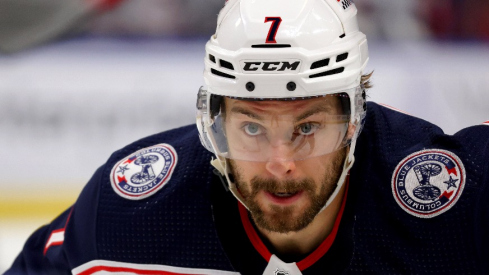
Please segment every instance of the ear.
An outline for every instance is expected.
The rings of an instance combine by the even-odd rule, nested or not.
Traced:
[[[356,126],[350,122],[348,126],[348,127],[346,135],[346,140],[351,140],[353,138],[356,128]]]

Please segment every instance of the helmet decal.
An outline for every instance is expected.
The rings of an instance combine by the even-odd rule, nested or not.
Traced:
[[[266,39],[266,43],[277,43],[275,39],[278,29],[282,21],[281,17],[266,17],[265,19],[265,23],[270,22],[272,22],[272,24],[269,31]]]
[[[268,61],[262,60],[264,61],[256,60],[245,60],[241,61],[241,66],[243,70],[243,73],[261,73],[259,74],[268,73],[287,73],[296,72],[300,71],[300,65],[301,61],[296,59],[292,59],[288,60],[278,60]]]
[[[338,2],[344,10],[345,10],[354,5],[353,1],[351,0],[337,0]]]

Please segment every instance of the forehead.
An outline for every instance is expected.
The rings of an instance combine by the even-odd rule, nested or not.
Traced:
[[[235,110],[245,110],[253,113],[262,114],[278,114],[297,115],[310,110],[314,109],[333,114],[341,113],[341,103],[339,97],[335,95],[330,95],[321,97],[305,99],[285,100],[242,100],[229,98],[225,98],[226,113],[241,113]]]

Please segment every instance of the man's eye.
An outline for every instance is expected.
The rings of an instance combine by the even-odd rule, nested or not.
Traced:
[[[318,130],[319,126],[315,123],[303,123],[297,127],[296,133],[302,135],[311,135],[315,133]]]
[[[254,123],[249,123],[243,126],[245,133],[252,136],[260,135],[262,132],[261,128],[258,124]]]

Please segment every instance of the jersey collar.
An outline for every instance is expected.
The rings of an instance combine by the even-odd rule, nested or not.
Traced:
[[[344,211],[348,192],[349,182],[349,177],[347,177],[346,182],[347,185],[340,209],[334,223],[333,229],[326,239],[310,254],[302,260],[296,263],[297,267],[302,271],[306,269],[312,265],[324,256],[328,252],[334,241],[338,232],[339,227]],[[259,236],[253,225],[249,217],[249,212],[242,204],[238,202],[239,213],[243,227],[249,239],[253,246],[256,250],[267,262],[271,260],[272,254],[268,249]]]

